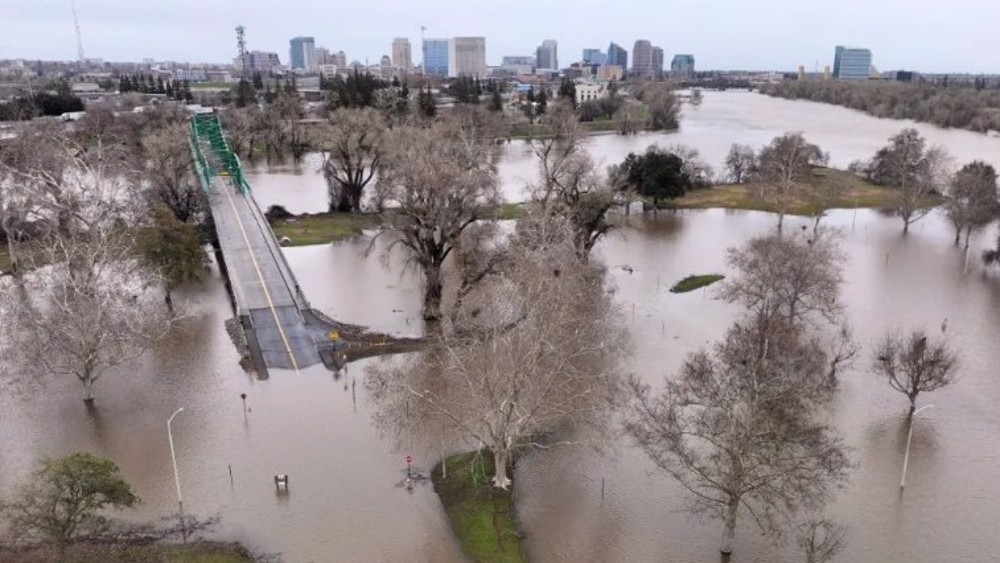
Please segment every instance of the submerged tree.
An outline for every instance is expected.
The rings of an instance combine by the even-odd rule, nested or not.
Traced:
[[[896,192],[894,207],[904,223],[903,233],[908,233],[910,225],[928,214],[933,208],[932,195],[942,193],[948,176],[947,169],[949,159],[943,149],[935,147],[927,149],[926,140],[913,128],[902,131],[889,139],[889,144],[878,151],[868,167],[867,176],[876,183],[894,188]]]
[[[151,220],[151,224],[142,229],[137,239],[137,251],[148,267],[155,271],[163,279],[165,294],[165,301],[169,309],[173,309],[172,290],[181,285],[201,280],[207,272],[207,257],[200,243],[197,230],[192,226],[181,221],[172,214],[169,208],[161,204],[153,207]]]
[[[167,206],[178,220],[185,223],[195,219],[206,210],[205,197],[196,177],[194,162],[188,142],[188,126],[179,122],[152,132],[143,138],[143,145],[146,169],[146,177],[152,189],[152,197]]]
[[[830,522],[824,519],[811,519],[796,527],[796,542],[805,557],[806,563],[826,563],[836,558],[846,547],[846,531],[844,527]]]
[[[800,340],[796,326],[786,322],[763,322],[762,318],[752,316],[735,324],[712,352],[698,352],[688,357],[678,377],[666,381],[666,389],[659,395],[637,379],[632,382],[636,407],[626,425],[627,431],[654,463],[689,491],[690,511],[723,521],[722,553],[731,553],[740,512],[749,513],[764,534],[775,535],[799,510],[817,510],[846,479],[849,464],[845,446],[830,427],[817,420],[814,412],[830,398],[825,372],[825,353],[818,345]]]
[[[975,161],[966,165],[956,173],[952,180],[946,198],[945,208],[948,216],[955,228],[955,245],[959,245],[963,229],[965,233],[965,248],[969,247],[972,232],[984,227],[994,220],[1000,211],[1000,202],[998,202],[997,173],[993,167],[981,161]]]
[[[761,149],[755,172],[755,185],[751,192],[778,214],[778,233],[782,231],[784,216],[791,211],[804,190],[804,185],[812,175],[812,167],[824,163],[825,158],[820,148],[816,145],[807,142],[801,133],[788,133],[772,140],[770,144]]]
[[[913,415],[916,408],[916,400],[920,393],[934,391],[950,384],[954,381],[958,360],[944,339],[930,339],[923,331],[917,330],[906,336],[896,333],[886,335],[877,346],[873,366],[877,377],[886,379],[893,389],[907,396],[910,402],[909,415]]]
[[[692,181],[685,169],[684,161],[680,156],[652,144],[641,154],[629,153],[618,169],[628,188],[640,195],[652,199],[654,208],[658,208],[662,200],[681,197],[692,188]]]
[[[512,257],[501,271],[487,279],[470,294],[456,317],[457,337],[435,340],[422,356],[402,365],[383,365],[375,368],[368,379],[381,424],[396,430],[438,435],[442,430],[476,449],[485,448],[492,452],[496,467],[493,485],[506,490],[511,485],[511,468],[516,458],[523,450],[589,442],[607,435],[612,421],[610,406],[622,389],[616,366],[625,346],[625,334],[617,320],[609,295],[604,291],[602,270],[581,259],[574,250],[573,230],[566,222],[539,218],[528,231],[518,234],[511,244]]]
[[[463,120],[457,116],[425,128],[405,127],[394,130],[388,142],[376,188],[376,196],[379,202],[395,204],[392,212],[387,215],[387,232],[394,240],[389,249],[399,246],[404,249],[409,264],[417,267],[423,276],[423,315],[426,321],[439,321],[442,315],[443,269],[445,261],[455,248],[464,231],[485,216],[501,202],[493,158],[494,146],[492,132],[473,120]]]
[[[579,120],[568,104],[558,102],[543,119],[543,124],[550,135],[533,143],[533,149],[539,165],[540,181],[532,190],[532,201],[548,215],[568,216],[574,228],[577,252],[586,257],[594,246],[612,227],[607,220],[607,213],[614,203],[615,194],[611,183],[597,171],[593,161],[585,149],[585,139],[580,129]]]
[[[364,190],[379,172],[385,147],[386,126],[383,118],[377,110],[370,108],[357,109],[339,109],[330,116],[329,124],[320,143],[327,156],[322,169],[328,185],[329,211],[334,212],[360,211]]]
[[[40,467],[20,488],[11,499],[0,501],[0,512],[6,516],[14,532],[21,539],[50,541],[62,547],[72,542],[80,533],[98,531],[106,524],[106,518],[99,513],[109,508],[121,509],[135,505],[139,500],[114,463],[89,453],[82,452],[55,459],[43,460]]]

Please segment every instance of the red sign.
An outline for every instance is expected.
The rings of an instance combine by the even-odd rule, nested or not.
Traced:
[[[412,462],[412,457],[409,455],[407,455],[406,458],[406,462],[407,464],[411,464]]]

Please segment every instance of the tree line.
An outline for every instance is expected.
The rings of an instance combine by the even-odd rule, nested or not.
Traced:
[[[941,127],[966,129],[981,132],[1000,130],[1000,89],[990,89],[961,85],[945,85],[922,82],[785,80],[779,83],[760,86],[760,92],[771,96],[789,99],[801,99],[838,105],[862,111],[878,118],[907,119],[934,124]]]
[[[47,85],[44,90],[28,95],[17,96],[7,102],[0,103],[0,121],[24,121],[43,116],[58,116],[70,112],[79,112],[84,110],[84,104],[82,99],[74,94],[68,82],[64,80],[60,80]]]
[[[153,74],[139,74],[130,75],[126,73],[119,77],[118,89],[121,94],[135,92],[147,94],[164,94],[170,99],[189,102],[194,99],[191,89],[190,81],[174,79],[164,80],[161,75],[154,78]]]

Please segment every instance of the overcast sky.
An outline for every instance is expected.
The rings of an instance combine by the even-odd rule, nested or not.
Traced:
[[[346,52],[349,60],[377,62],[382,54],[390,54],[393,36],[410,37],[415,64],[420,62],[420,25],[427,26],[427,37],[486,36],[488,64],[498,64],[503,55],[531,54],[545,38],[558,40],[560,66],[579,60],[584,47],[606,48],[612,40],[631,51],[635,39],[647,39],[664,48],[668,64],[674,53],[694,53],[699,69],[757,69],[792,70],[802,63],[809,69],[831,63],[835,44],[862,45],[874,51],[874,64],[881,70],[910,69],[928,72],[969,72],[1000,73],[1000,45],[996,33],[1000,12],[999,0],[377,0],[76,0],[86,56],[111,61],[170,60],[200,62],[230,62],[236,51],[234,26],[244,24],[250,49],[278,52],[283,63],[288,61],[289,39],[296,35],[315,36],[318,45]],[[72,60],[76,58],[76,42],[70,0],[0,0],[0,58]]]

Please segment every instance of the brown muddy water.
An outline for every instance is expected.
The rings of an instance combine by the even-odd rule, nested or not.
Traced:
[[[0,494],[40,458],[88,449],[116,460],[145,502],[130,518],[155,518],[177,509],[165,420],[178,407],[186,407],[173,426],[186,512],[223,518],[216,533],[293,561],[458,561],[462,558],[437,498],[428,487],[409,493],[401,487],[407,452],[424,468],[434,463],[440,452],[398,447],[373,429],[361,381],[366,363],[355,363],[339,380],[319,366],[299,373],[275,371],[269,381],[254,381],[241,371],[222,322],[232,314],[218,274],[184,293],[191,316],[161,347],[97,383],[97,414],[87,414],[76,382],[50,383],[0,397]],[[975,240],[968,274],[946,221],[935,214],[916,224],[908,237],[901,237],[901,221],[866,210],[842,210],[824,221],[843,230],[843,247],[849,257],[843,298],[859,342],[866,347],[886,329],[920,327],[935,332],[947,317],[948,334],[963,359],[958,383],[920,399],[936,406],[917,416],[906,491],[901,497],[898,486],[905,438],[906,399],[869,374],[870,351],[845,376],[829,415],[853,450],[857,470],[828,513],[849,528],[849,548],[837,561],[1000,561],[994,550],[1000,524],[1000,271],[987,272],[975,258],[996,232],[992,228]],[[683,492],[625,441],[604,456],[585,449],[547,452],[525,457],[517,469],[519,508],[529,555],[535,561],[718,561],[719,525],[693,519],[682,510]],[[711,210],[631,218],[595,251],[605,264],[636,345],[629,369],[656,385],[677,369],[685,355],[721,337],[734,316],[734,309],[713,299],[711,289],[676,296],[667,289],[688,274],[725,273],[724,250],[773,228],[774,217],[754,212]],[[874,119],[839,108],[739,94],[707,93],[702,107],[689,110],[678,134],[596,138],[590,143],[595,156],[610,164],[652,142],[693,144],[712,163],[720,162],[731,141],[761,145],[785,130],[800,130],[831,153],[835,165],[866,156],[906,123]],[[420,332],[418,280],[400,272],[398,259],[385,268],[374,255],[365,257],[366,240],[285,250],[290,263],[312,304],[337,319],[400,334]],[[282,202],[293,212],[322,212],[326,200],[317,155],[298,167],[261,167],[250,179],[261,206]],[[932,137],[963,160],[1000,156],[1000,139],[930,128]],[[771,548],[745,520],[739,530],[734,562],[800,561],[794,550]],[[514,144],[501,165],[507,196],[514,200],[535,171],[523,145]],[[277,496],[272,477],[278,472],[290,474],[290,494]],[[251,412],[244,416],[239,393],[248,393]]]

